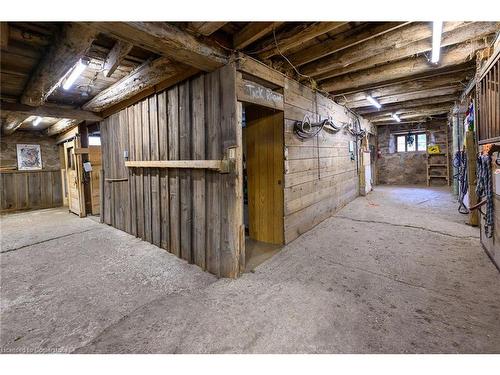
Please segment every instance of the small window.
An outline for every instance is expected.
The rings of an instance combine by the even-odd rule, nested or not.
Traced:
[[[397,152],[405,152],[406,150],[406,136],[397,136]]]
[[[409,152],[422,151],[426,151],[427,141],[427,137],[425,133],[417,133],[419,134],[398,135],[396,136],[397,142],[397,152]]]
[[[101,145],[101,141],[100,136],[89,136],[88,138],[90,147],[91,146],[99,146]]]
[[[417,135],[417,150],[420,151],[426,151],[427,147],[427,138],[425,133],[423,133]]]

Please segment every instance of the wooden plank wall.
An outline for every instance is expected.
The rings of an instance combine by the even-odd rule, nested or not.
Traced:
[[[350,118],[346,109],[320,94],[314,92],[309,88],[289,79],[285,79],[284,96],[284,109],[285,125],[284,129],[285,157],[284,223],[285,243],[288,243],[332,215],[359,195],[359,181],[357,172],[356,161],[351,160],[349,152],[349,141],[354,141],[354,137],[343,131],[333,134],[323,131],[318,136],[303,142],[292,132],[295,121],[302,121],[305,115],[309,116],[311,121],[319,121],[326,118],[334,119],[334,123],[349,122]],[[371,124],[365,120],[361,120],[361,126],[366,129],[371,129]]]
[[[215,171],[205,170],[142,168],[125,168],[124,151],[128,151],[129,160],[222,160],[225,148],[238,145],[241,140],[241,129],[238,129],[235,78],[236,72],[234,66],[228,65],[212,73],[198,76],[145,99],[105,119],[101,124],[102,161],[105,179],[129,178],[122,182],[106,182],[104,187],[103,218],[104,222],[163,248],[175,255],[220,277],[237,277],[240,271],[240,259],[244,257],[240,236],[243,221],[241,210],[241,170],[228,174],[221,174]]]
[[[1,204],[0,213],[6,213],[20,210],[41,209],[62,206],[62,194],[61,175],[60,170],[43,170],[41,171],[16,171],[0,172],[0,184],[1,188],[0,199]]]

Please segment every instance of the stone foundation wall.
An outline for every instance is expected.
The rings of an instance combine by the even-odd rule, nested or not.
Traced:
[[[422,124],[417,126],[413,124],[404,124],[396,125],[379,126],[377,134],[378,149],[380,153],[377,163],[378,184],[406,185],[413,185],[426,184],[427,172],[427,153],[422,151],[397,153],[394,134],[412,131],[412,132],[421,131],[445,129],[446,124]],[[441,141],[442,135],[438,132],[436,142]],[[427,142],[430,142],[429,136]]]

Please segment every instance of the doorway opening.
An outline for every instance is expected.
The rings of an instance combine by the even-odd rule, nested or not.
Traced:
[[[283,150],[284,118],[283,112],[255,105],[243,105],[242,127],[243,155],[243,193],[245,236],[246,271],[250,271],[263,262],[279,252],[284,243],[284,226],[283,222],[284,202],[284,154]]]

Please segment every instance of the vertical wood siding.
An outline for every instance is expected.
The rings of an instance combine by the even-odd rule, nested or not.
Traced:
[[[359,180],[356,167],[356,161],[351,160],[349,152],[349,141],[354,141],[354,137],[343,131],[333,134],[323,131],[318,136],[302,142],[293,132],[294,122],[303,120],[306,114],[311,121],[319,121],[330,117],[336,123],[349,122],[349,117],[345,108],[293,80],[286,79],[284,91],[284,110],[285,124],[284,128],[285,162],[284,221],[285,243],[288,243],[329,217],[358,196],[359,192]],[[361,124],[364,129],[369,128],[369,122],[362,120]]]
[[[225,148],[237,145],[238,139],[235,87],[235,68],[229,65],[215,72],[198,76],[152,96],[117,113],[104,120],[101,124],[104,178],[128,178],[128,181],[105,183],[103,216],[104,222],[163,248],[183,259],[221,277],[237,277],[240,271],[240,228],[242,224],[238,208],[242,198],[235,191],[242,173],[223,174],[209,170],[146,168],[125,168],[124,150],[129,152],[129,160],[191,160],[222,159]]]
[[[39,209],[62,206],[62,196],[61,173],[59,170],[47,171],[29,171],[23,172],[19,171],[9,172],[0,172],[0,192],[1,212],[8,212],[20,210]]]

